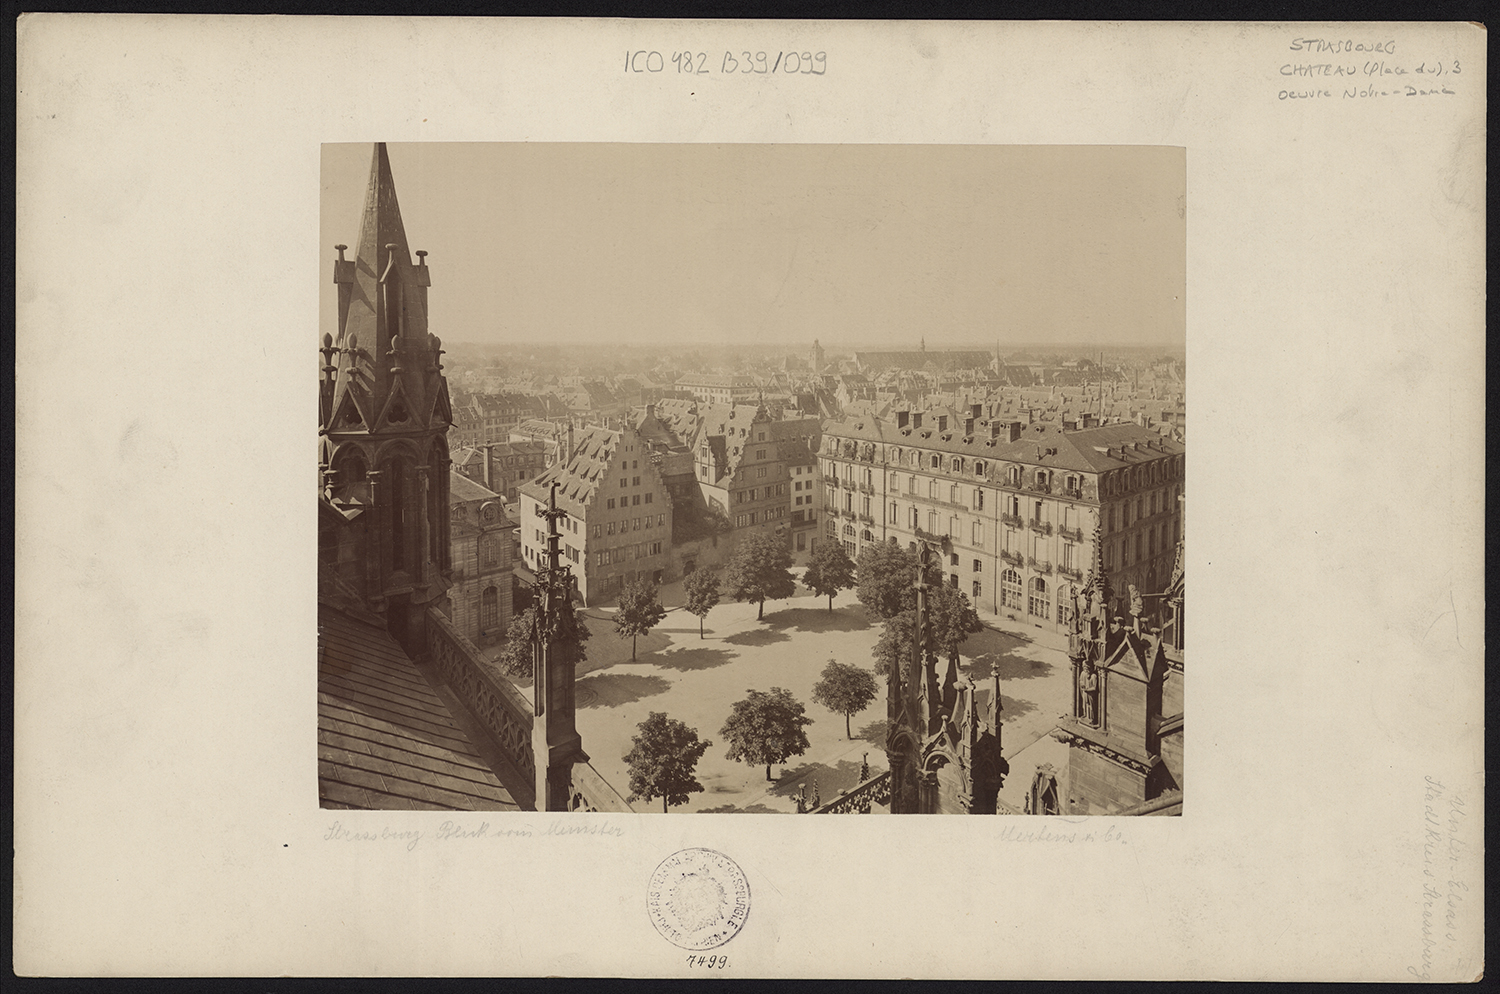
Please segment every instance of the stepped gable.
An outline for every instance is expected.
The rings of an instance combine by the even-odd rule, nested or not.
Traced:
[[[552,484],[557,482],[557,507],[577,517],[583,517],[596,492],[619,440],[619,431],[594,425],[577,438],[572,456],[545,470],[535,478],[519,487],[517,491],[546,505],[550,498]]]

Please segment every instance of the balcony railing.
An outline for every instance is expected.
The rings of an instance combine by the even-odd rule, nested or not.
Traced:
[[[859,491],[866,494],[872,494],[876,491],[873,483],[861,483],[857,485]]]
[[[1062,492],[1063,496],[1075,500],[1079,500],[1083,499],[1083,493],[1077,488],[1065,488]]]
[[[1000,514],[1000,520],[1001,522],[1012,527],[1020,527],[1025,523],[1020,515],[1008,514]]]
[[[869,514],[861,513],[857,516],[859,521],[867,525],[873,525],[875,521],[874,517]]]
[[[1083,577],[1082,571],[1073,567],[1059,566],[1057,569],[1058,574],[1076,580],[1081,581]]]
[[[1063,526],[1059,526],[1058,533],[1063,537],[1075,541],[1082,541],[1083,534],[1081,528],[1070,528]]]
[[[1053,491],[1049,483],[1034,481],[1025,489],[1038,493],[1049,494]]]
[[[836,476],[825,477],[825,482],[830,486],[836,488],[841,487],[841,480]]]
[[[1034,557],[1028,557],[1027,562],[1028,566],[1036,572],[1045,573],[1051,573],[1052,569],[1052,565],[1046,561],[1037,559]]]
[[[1031,519],[1028,524],[1031,529],[1043,535],[1051,535],[1053,529],[1051,523],[1036,519]]]
[[[1002,550],[999,554],[1002,560],[1012,565],[1019,566],[1024,563],[1024,557],[1019,553]]]
[[[837,798],[814,810],[810,813],[849,814],[870,814],[873,804],[889,805],[891,796],[890,771],[885,771],[860,784],[851,790],[840,794]]]

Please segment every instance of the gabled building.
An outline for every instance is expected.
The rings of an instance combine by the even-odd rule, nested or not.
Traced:
[[[775,416],[764,404],[700,405],[694,455],[698,486],[708,507],[727,521],[732,532],[770,531],[784,536],[793,549],[792,510],[809,511],[807,487],[814,478],[814,469],[808,466],[803,449],[815,448],[821,432],[817,418],[786,419]],[[811,523],[805,512],[799,530]],[[804,504],[793,504],[796,496],[804,497]]]
[[[627,424],[617,428],[592,426],[579,432],[569,454],[519,488],[522,561],[517,572],[529,582],[546,561],[547,529],[542,513],[555,491],[556,506],[560,513],[561,551],[575,578],[584,605],[608,603],[617,598],[625,582],[642,578],[663,583],[668,566],[672,527],[672,501],[658,465],[652,462],[652,449],[635,429]]]

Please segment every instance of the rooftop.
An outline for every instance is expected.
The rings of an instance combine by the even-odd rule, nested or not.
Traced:
[[[513,789],[504,786],[430,683],[383,628],[326,605],[319,606],[318,727],[318,782],[322,808],[386,810],[526,810],[515,798],[524,790],[517,772],[506,770]]]

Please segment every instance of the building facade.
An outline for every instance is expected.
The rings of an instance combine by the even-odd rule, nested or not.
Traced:
[[[807,534],[808,527],[815,522],[816,510],[808,501],[813,474],[808,464],[810,454],[816,447],[821,433],[820,422],[811,418],[782,419],[760,404],[703,405],[699,408],[697,433],[693,451],[698,485],[708,507],[724,519],[733,537],[766,530],[784,536],[790,549],[794,547],[794,534]],[[803,512],[794,528],[793,511]]]
[[[551,446],[542,441],[511,441],[485,444],[460,450],[454,453],[455,469],[464,476],[512,502],[518,499],[518,486],[539,474],[549,465]]]
[[[576,443],[568,455],[519,488],[522,561],[518,565],[519,574],[528,579],[545,563],[547,531],[543,514],[555,485],[557,508],[565,514],[559,521],[562,554],[573,573],[584,605],[607,604],[617,597],[626,581],[644,578],[661,584],[666,578],[672,534],[672,501],[650,447],[634,428],[625,423],[617,428],[591,426],[576,433]]]
[[[699,404],[714,405],[726,405],[747,403],[755,400],[759,391],[755,383],[749,376],[726,374],[702,374],[690,373],[679,378],[673,387],[675,391],[690,394]]]
[[[514,572],[517,524],[506,515],[503,501],[499,495],[471,479],[454,472],[450,482],[450,519],[452,582],[449,592],[450,618],[456,630],[476,643],[489,644],[504,635],[514,613]]]
[[[947,583],[966,592],[977,609],[1062,633],[1070,631],[1073,597],[1094,557],[1096,540],[1113,589],[1158,589],[1168,575],[1181,533],[1181,501],[1184,467],[1184,447],[1136,424],[1118,424],[1068,431],[1055,424],[1030,424],[985,417],[978,403],[963,415],[898,412],[889,422],[871,418],[825,424],[820,453],[826,538],[841,541],[855,558],[870,543],[894,541],[915,548],[918,541],[935,541],[943,552]]]

